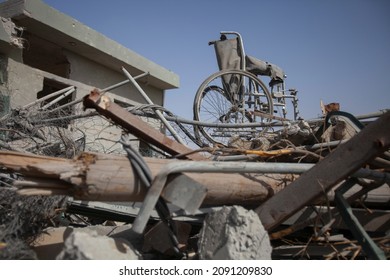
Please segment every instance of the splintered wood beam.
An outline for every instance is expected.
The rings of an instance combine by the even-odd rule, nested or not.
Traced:
[[[16,172],[24,176],[24,180],[16,181],[14,185],[18,187],[21,194],[66,194],[80,200],[111,201],[143,201],[148,190],[143,187],[128,158],[124,156],[89,153],[84,153],[74,159],[65,159],[12,152],[0,151],[0,167]],[[280,190],[295,178],[291,175],[275,174],[241,174],[225,172],[226,173],[207,172],[209,173],[179,173],[169,177],[166,184],[166,193],[162,193],[163,197],[170,198],[174,195],[181,195],[179,189],[184,183],[188,189],[199,184],[203,186],[206,192],[202,205],[241,205],[256,206]],[[172,162],[190,162],[183,160],[161,159],[144,157],[144,160],[149,167],[154,177],[166,166]],[[211,164],[209,160],[203,163]],[[184,197],[187,202],[188,197]]]
[[[88,95],[84,97],[83,105],[87,108],[93,108],[100,114],[114,122],[116,124],[120,126],[125,130],[142,140],[153,145],[174,156],[182,154],[184,158],[195,160],[205,160],[205,158],[197,153],[193,153],[194,151],[186,146],[175,141],[163,134],[139,118],[113,102],[106,96],[102,95],[96,89]]]
[[[390,145],[390,112],[388,112],[363,129],[356,135],[347,142],[341,145],[325,158],[318,163],[281,191],[258,207],[256,211],[260,218],[264,226],[268,231],[272,230],[305,206],[316,200],[329,191],[340,182],[346,179],[365,164],[389,149]]]

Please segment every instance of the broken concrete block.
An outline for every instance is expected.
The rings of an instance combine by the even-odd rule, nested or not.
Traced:
[[[105,236],[99,236],[97,232],[93,231],[86,232],[74,231],[70,235],[65,241],[65,245],[63,249],[56,259],[61,260],[137,260],[142,259],[141,256],[133,247],[129,242],[121,238],[113,238]]]
[[[224,206],[221,210],[212,213],[205,219],[198,243],[199,249],[199,258],[207,260],[239,260],[262,259],[271,259],[271,255],[272,249],[267,231],[264,228],[257,214],[250,210],[249,211],[239,206],[228,207]]]
[[[10,19],[6,18],[0,17],[0,24],[2,28],[1,33],[2,31],[3,40],[7,40],[10,44],[20,49],[24,48],[23,47],[23,39],[22,39],[20,34],[23,32],[23,28],[19,27],[16,26]]]

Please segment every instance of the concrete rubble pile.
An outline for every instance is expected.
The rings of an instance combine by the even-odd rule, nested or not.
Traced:
[[[91,260],[206,259],[390,259],[390,110],[359,116],[342,111],[337,103],[321,105],[323,116],[315,119],[296,119],[297,91],[293,89],[294,120],[255,109],[244,114],[246,121],[258,116],[271,122],[230,123],[224,120],[243,109],[235,105],[231,112],[218,116],[217,123],[209,123],[181,118],[163,107],[165,90],[179,87],[178,76],[38,0],[0,2],[0,248],[0,259]],[[219,133],[225,136],[226,142],[211,141],[213,133]],[[202,134],[199,127],[215,127],[212,133]],[[209,86],[210,93],[216,86]]]
[[[355,117],[337,110],[327,128],[323,127],[325,120],[303,121],[287,124],[274,139],[254,139],[250,146],[236,138],[231,146],[206,149],[193,150],[150,127],[131,113],[106,99],[103,107],[100,91],[94,91],[83,100],[85,107],[91,108],[129,132],[162,150],[169,157],[163,158],[142,157],[127,144],[124,136],[121,141],[126,153],[121,155],[101,154],[79,150],[77,156],[69,157],[58,148],[59,154],[32,153],[3,148],[0,152],[1,180],[1,191],[19,197],[57,198],[51,209],[47,209],[35,233],[19,229],[20,234],[6,232],[12,221],[3,222],[0,251],[5,259],[15,239],[21,240],[31,251],[24,257],[40,259],[306,259],[385,259],[389,257],[389,176],[388,171],[390,136],[388,127],[390,112],[384,112],[360,129],[354,127]],[[3,206],[1,215],[15,215],[16,220],[21,213],[14,213]],[[308,142],[315,133],[322,139],[322,143]],[[239,157],[239,161],[224,161],[223,157]],[[321,145],[335,142],[339,145],[327,145],[325,150]],[[33,200],[30,208],[40,206]]]

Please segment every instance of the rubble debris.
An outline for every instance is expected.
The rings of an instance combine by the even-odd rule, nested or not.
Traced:
[[[340,156],[340,152],[346,149],[350,155],[354,150],[349,145],[359,147],[360,151],[369,150],[363,154],[354,155],[354,165],[350,163],[353,159],[341,155],[348,166],[344,168],[340,177],[331,179],[340,183],[361,166],[371,167],[373,157],[383,159],[382,166],[386,167],[387,156],[381,152],[388,150],[387,130],[382,128],[384,120],[372,124],[377,129],[366,127],[360,131],[356,137],[344,142],[335,151],[331,143],[327,146],[329,155],[315,164],[297,163],[286,163],[280,154],[292,160],[291,153],[321,149],[322,143],[292,148],[287,146],[276,149],[270,145],[269,151],[257,150],[245,150],[237,148],[218,148],[213,151],[221,151],[229,155],[237,154],[254,155],[257,162],[183,161],[168,159],[143,158],[154,175],[164,179],[163,189],[157,195],[189,211],[186,215],[198,213],[199,204],[190,202],[190,209],[184,195],[175,192],[183,184],[190,188],[199,184],[199,195],[202,207],[208,207],[216,205],[238,205],[252,208],[262,204],[256,211],[265,206],[287,188],[294,186],[294,181],[316,169],[320,168],[316,177],[320,178],[330,172],[334,174],[340,171],[326,169],[330,166],[327,161],[342,163],[332,158]],[[2,167],[17,173],[19,178],[12,179],[12,185],[18,187],[21,194],[66,194],[79,199],[109,201],[138,201],[146,203],[145,196],[150,190],[144,188],[126,157],[122,156],[91,153],[84,153],[73,159],[65,159],[2,151],[0,161]],[[279,220],[272,228],[266,228],[272,238],[273,258],[285,258],[286,252],[311,252],[312,256],[334,258],[342,256],[346,258],[369,258],[357,244],[352,251],[348,249],[355,244],[351,237],[345,238],[346,245],[328,244],[327,250],[320,243],[333,226],[336,230],[335,220],[331,219],[328,224],[318,230],[307,246],[303,243],[297,243],[295,251],[291,245],[288,249],[280,244],[281,240],[296,232],[300,222],[295,222],[290,226],[296,229],[279,235],[274,231],[283,229]],[[153,221],[161,225],[152,228],[148,227],[143,235],[145,239],[143,245],[136,248],[142,256],[148,258],[157,258],[148,254],[157,254],[161,257],[171,258],[178,257],[172,250],[172,243],[164,240],[169,240],[169,234],[162,229],[167,226],[154,216]],[[198,244],[199,249],[189,245],[191,240],[197,239],[197,224],[194,231],[179,227],[177,234],[179,241],[177,245],[179,250],[188,254],[193,252],[201,258],[200,240]],[[313,181],[310,180],[311,190],[300,193],[297,199],[304,206],[314,203],[323,204],[317,196],[325,197],[324,186],[327,191],[332,187],[323,185],[313,189]],[[377,181],[390,182],[387,173],[380,169],[376,170],[368,168],[358,170],[352,176],[369,177]],[[366,192],[354,191],[347,199],[350,204],[373,188],[366,188]],[[100,216],[106,219],[125,216],[118,212],[106,211]],[[279,199],[272,212],[275,217],[285,210],[280,208],[281,203]],[[79,208],[72,213],[94,214],[94,209]],[[141,211],[125,218],[130,223],[140,217]],[[131,232],[123,232],[122,237],[135,246],[131,238]],[[381,250],[389,250],[385,239],[379,239]],[[385,211],[378,225],[382,229],[388,216]],[[336,215],[338,209],[334,207],[323,214]],[[316,192],[316,199],[305,200],[312,191]],[[376,145],[366,144],[380,138],[381,146]],[[289,196],[283,206],[289,206],[294,196]],[[252,258],[249,256],[242,256],[235,252],[233,258]],[[306,222],[300,229],[311,227],[313,223]],[[339,254],[328,248],[339,248]],[[388,113],[381,117],[388,121]],[[85,258],[76,254],[71,258]],[[86,224],[86,230],[90,229],[91,225]],[[328,195],[329,203],[334,203]],[[204,176],[203,172],[207,172],[209,176]],[[321,219],[319,215],[312,219]],[[383,207],[388,208],[385,201]],[[359,141],[359,146],[353,141]],[[220,257],[219,252],[214,253]]]
[[[34,240],[31,245],[39,260],[62,259],[136,259],[143,258],[137,249],[142,247],[137,238],[128,239],[129,235],[125,233],[131,228],[131,225],[110,226],[100,225],[90,225],[86,227],[76,227],[68,225],[60,227],[50,227],[42,231]],[[92,242],[94,249],[84,248],[91,246]],[[92,239],[88,241],[82,239]],[[84,246],[80,242],[85,244]]]
[[[199,258],[206,260],[267,260],[271,259],[271,255],[272,249],[268,235],[263,226],[258,216],[253,211],[245,209],[239,206],[234,206],[230,207],[224,207],[220,210],[208,215],[204,222],[200,235],[198,244],[199,250]]]
[[[3,245],[0,249],[0,259],[37,259],[36,255],[29,245],[40,232],[49,226],[53,226],[56,224],[55,219],[57,215],[57,210],[63,208],[65,204],[65,197],[59,196],[43,197],[45,196],[21,196],[16,194],[14,190],[0,187],[0,241]]]
[[[279,138],[282,139],[287,140],[294,144],[295,145],[302,145],[305,141],[311,137],[313,133],[309,123],[303,120],[301,120],[293,124],[289,123],[279,132]]]
[[[174,155],[184,154],[183,157],[198,160],[205,158],[197,153],[193,153],[193,150],[173,140],[155,129],[118,105],[110,101],[108,97],[104,96],[97,90],[96,90],[84,98],[84,106],[87,108],[94,108],[102,115],[110,119],[125,129],[141,139],[158,147],[165,151]]]
[[[286,188],[268,200],[256,209],[266,229],[271,230],[298,211],[300,209],[327,192],[338,183],[345,179],[362,166],[389,149],[390,145],[390,130],[387,128],[390,121],[390,111],[381,117],[375,122],[369,125],[353,138],[338,148],[307,172],[303,174]],[[279,205],[283,205],[282,210]]]
[[[16,26],[12,21],[11,19],[0,17],[0,23],[2,24],[4,31],[8,34],[9,38],[8,39],[10,44],[20,49],[24,48],[23,42],[24,44],[24,39],[20,36],[24,29],[21,27]]]
[[[94,79],[99,85],[85,84],[86,77],[69,70],[75,60],[89,70],[97,64],[75,51],[68,52],[56,36],[59,32],[47,39],[18,27],[11,20],[1,18],[5,53],[0,62],[4,69],[0,102],[0,259],[197,259],[267,259],[290,258],[349,259],[390,258],[389,222],[390,218],[390,192],[389,113],[384,111],[364,116],[370,121],[363,122],[349,113],[340,111],[339,103],[321,104],[322,117],[315,120],[298,119],[296,89],[285,90],[279,82],[271,85],[271,97],[266,104],[252,78],[247,88],[232,95],[226,91],[230,86],[225,82],[218,85],[204,82],[194,105],[194,120],[186,120],[153,103],[136,80],[140,79],[153,87],[152,96],[163,94],[164,89],[176,87],[176,76],[162,79],[146,72],[159,69],[145,65],[131,70],[141,74],[134,77],[122,67],[127,80],[90,93],[93,86],[107,86]],[[234,105],[227,113],[217,112],[213,121],[202,122],[195,112],[201,111],[199,101],[213,91]],[[139,104],[132,91],[130,100],[124,97],[126,93],[112,94],[112,90],[129,83],[134,86],[148,104]],[[128,151],[132,140],[147,150],[144,155],[153,156],[157,153],[164,159],[141,157],[136,149]],[[292,98],[293,120],[287,118],[286,98]],[[90,55],[102,53],[102,49],[88,48]],[[26,39],[32,47],[28,52],[22,52]],[[201,149],[195,150],[186,145],[191,141]],[[237,105],[233,103],[245,96],[250,97]],[[125,134],[130,137],[125,142],[118,138]],[[45,48],[53,54],[45,58]],[[117,78],[109,66],[110,77]],[[204,127],[211,128],[210,133],[205,133]],[[381,200],[372,194],[376,191]],[[38,22],[36,17],[30,23]]]
[[[119,238],[114,238],[98,235],[98,233],[94,231],[85,232],[73,231],[65,241],[65,245],[63,249],[56,259],[59,260],[137,260],[142,259],[140,255],[127,240]]]
[[[26,108],[14,109],[1,119],[1,148],[20,152],[0,151],[0,180],[1,188],[24,195],[52,195],[70,196],[81,201],[68,200],[60,209],[61,217],[49,215],[43,218],[45,223],[35,231],[14,239],[0,238],[0,252],[5,258],[64,259],[178,258],[223,259],[318,258],[372,258],[349,232],[353,226],[347,224],[338,216],[341,211],[334,194],[338,184],[350,177],[368,178],[378,184],[389,183],[390,157],[388,151],[388,113],[382,112],[382,120],[372,123],[377,129],[370,128],[346,112],[332,110],[323,118],[316,121],[277,119],[270,125],[280,129],[270,130],[255,139],[232,135],[228,146],[204,146],[200,139],[191,138],[201,149],[193,150],[151,127],[135,115],[157,118],[155,110],[166,113],[166,119],[181,128],[182,120],[162,108],[136,107],[130,110],[120,107],[101,91],[96,90],[84,98],[84,104],[98,112],[64,116],[63,112],[52,122],[45,118],[67,105],[51,108],[54,101],[42,105],[35,101]],[[64,119],[91,118],[100,113],[113,123],[134,134],[150,145],[162,150],[163,159],[138,157],[150,171],[150,184],[145,184],[130,157],[122,140],[116,142],[122,145],[121,154],[127,153],[128,157],[116,154],[85,152],[85,134],[81,136],[80,145],[73,132],[83,130],[60,122]],[[384,229],[389,222],[388,199],[370,205],[370,192],[377,186],[370,186],[350,190],[345,199],[363,221],[361,234],[380,236],[372,239],[372,247],[377,246],[388,257],[390,242]],[[287,218],[304,208],[317,209],[322,209],[297,220]],[[156,206],[155,199],[168,204],[166,213],[152,210]],[[114,255],[103,255],[92,247],[100,244]],[[119,227],[111,227],[118,221],[130,223]],[[197,122],[187,122],[191,126],[204,125]],[[19,247],[12,256],[12,244]],[[42,228],[53,225],[53,232]],[[209,242],[215,242],[222,246],[212,247]],[[207,234],[211,228],[219,230]],[[226,232],[234,238],[223,236]],[[373,206],[382,209],[367,209]],[[68,104],[74,107],[76,101]],[[39,111],[32,108],[39,105]]]
[[[72,158],[85,148],[85,134],[82,129],[73,126],[69,126],[68,122],[62,119],[68,114],[67,118],[76,116],[69,116],[69,111],[58,111],[55,116],[49,108],[42,110],[40,106],[42,100],[38,99],[39,102],[35,101],[23,107],[18,107],[10,110],[0,117],[0,146],[2,149],[30,153],[60,157]],[[44,126],[40,122],[51,120],[51,122],[45,122]],[[57,96],[61,91],[55,92]]]

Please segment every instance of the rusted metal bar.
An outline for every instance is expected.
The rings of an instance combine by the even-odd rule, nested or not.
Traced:
[[[173,140],[161,133],[139,118],[113,102],[106,96],[101,95],[98,90],[94,90],[88,95],[84,97],[84,101],[83,103],[86,108],[92,108],[124,129],[142,140],[155,146],[172,155],[186,154],[185,158],[196,160],[206,159],[199,154],[193,153],[193,150]]]
[[[353,178],[346,181],[336,190],[335,195],[335,201],[339,212],[344,221],[348,227],[370,259],[378,259],[385,260],[386,258],[384,253],[375,243],[366,232],[354,214],[351,207],[343,196],[345,192],[354,186],[357,182],[357,180]]]
[[[256,116],[262,117],[275,120],[282,121],[282,122],[287,121],[292,121],[290,120],[289,119],[277,116],[265,113],[262,112],[257,110],[254,110],[252,113]]]
[[[340,146],[325,158],[308,171],[304,173],[287,187],[255,209],[267,231],[271,231],[285,220],[290,217],[302,208],[328,192],[333,187],[345,179],[359,169],[360,167],[385,151],[390,147],[390,112],[388,112],[363,129],[346,143]]]

